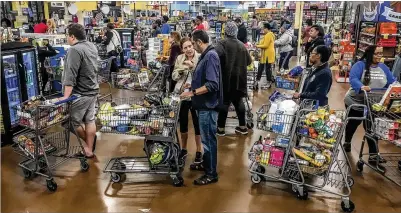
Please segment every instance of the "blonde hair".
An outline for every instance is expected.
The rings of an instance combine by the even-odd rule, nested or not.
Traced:
[[[46,24],[49,28],[50,29],[55,29],[56,27],[56,25],[54,19],[48,19]],[[50,21],[50,25],[49,23]]]

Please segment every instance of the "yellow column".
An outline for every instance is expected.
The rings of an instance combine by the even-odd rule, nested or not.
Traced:
[[[296,9],[294,19],[295,19],[294,26],[293,26],[295,31],[296,29],[298,32],[298,37],[297,54],[298,62],[300,61],[301,51],[301,44],[302,38],[301,40],[302,30],[302,26],[303,12],[304,2],[298,2],[300,1],[296,2]]]
[[[45,19],[49,19],[50,18],[49,14],[49,10],[48,3],[46,0],[44,3],[44,13]]]

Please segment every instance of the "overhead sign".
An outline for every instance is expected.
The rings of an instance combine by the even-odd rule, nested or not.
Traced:
[[[393,2],[385,1],[387,2],[382,2],[380,5],[380,12],[379,21],[384,22],[401,22],[401,2],[397,1],[399,2],[391,1]]]
[[[365,21],[377,22],[378,20],[378,16],[380,7],[377,2],[365,2],[361,5],[362,9],[362,20]]]

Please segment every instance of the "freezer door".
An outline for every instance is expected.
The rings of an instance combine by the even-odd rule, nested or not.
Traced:
[[[28,100],[29,100],[33,97],[38,96],[40,93],[38,78],[38,67],[36,61],[37,60],[35,50],[33,50],[26,52],[22,52],[22,61],[25,79],[25,80],[27,95]]]
[[[4,75],[5,85],[2,89],[5,87],[8,104],[9,112],[9,116],[5,116],[10,118],[11,126],[16,126],[18,121],[17,118],[16,107],[21,103],[22,99],[21,91],[20,78],[18,69],[17,56],[16,54],[12,54],[8,55],[2,55],[2,61],[3,71],[2,75]]]

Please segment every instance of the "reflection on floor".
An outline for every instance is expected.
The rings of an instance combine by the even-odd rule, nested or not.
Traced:
[[[128,175],[127,180],[121,184],[110,184],[110,175],[102,172],[105,165],[110,158],[116,156],[127,156],[142,155],[143,140],[133,140],[131,136],[109,135],[105,134],[100,135],[95,159],[90,160],[90,170],[84,174],[80,172],[79,162],[75,160],[69,161],[55,171],[58,188],[57,193],[49,193],[46,188],[44,179],[39,177],[32,180],[25,180],[20,169],[17,165],[21,158],[13,152],[11,147],[2,148],[1,162],[2,174],[1,192],[2,212],[337,212],[341,211],[340,200],[336,197],[322,192],[310,193],[309,199],[305,201],[297,199],[288,185],[276,182],[270,182],[252,185],[248,171],[249,162],[247,154],[251,145],[263,132],[255,130],[247,136],[236,135],[231,127],[228,136],[219,138],[218,145],[218,169],[220,178],[217,184],[200,187],[192,185],[193,180],[201,174],[197,172],[189,172],[189,162],[184,171],[185,186],[180,188],[173,187],[169,178],[162,176],[136,175]],[[355,169],[361,137],[363,132],[362,127],[354,139],[353,149],[350,156],[355,184],[352,188],[351,198],[354,202],[358,212],[401,212],[401,188],[385,179],[366,167],[362,175],[358,175]],[[330,104],[333,109],[344,109],[343,98],[348,86],[334,83],[330,92]],[[253,107],[254,112],[265,102],[273,89],[256,92]],[[188,162],[193,160],[195,152],[193,130],[191,126],[190,131]],[[133,91],[115,91],[113,95],[122,97],[133,96]],[[382,150],[401,151],[398,147],[383,144]]]

